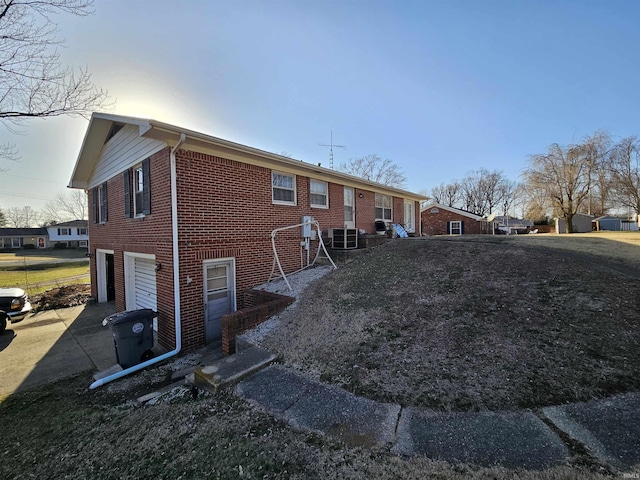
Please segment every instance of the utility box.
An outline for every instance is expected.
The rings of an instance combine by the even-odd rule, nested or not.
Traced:
[[[304,224],[302,227],[302,237],[305,238],[310,238],[312,235],[312,226],[311,222],[313,221],[313,217],[311,216],[303,216],[302,219],[302,223]]]
[[[158,314],[151,309],[142,309],[130,311],[122,312],[106,317],[103,321],[104,326],[109,325],[113,336],[117,362],[122,368],[128,368],[144,361],[151,359],[154,355],[152,349],[154,343],[153,334],[153,320]]]

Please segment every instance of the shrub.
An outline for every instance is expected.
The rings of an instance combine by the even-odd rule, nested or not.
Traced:
[[[55,249],[65,249],[67,248],[67,244],[65,243],[55,243],[54,246]]]
[[[34,249],[36,248],[34,244],[25,244],[24,243],[23,248],[29,250]]]

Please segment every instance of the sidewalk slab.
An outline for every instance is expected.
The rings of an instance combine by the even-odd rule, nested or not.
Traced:
[[[557,435],[537,417],[529,411],[513,412],[484,412],[444,413],[421,410],[411,407],[403,410],[398,427],[398,440],[392,451],[404,455],[423,454],[430,458],[439,458],[452,463],[466,463],[484,466],[498,466],[539,470],[563,463],[569,456],[569,451]]]
[[[257,403],[271,413],[286,420],[293,426],[300,429],[310,430],[338,438],[351,446],[378,446],[391,444],[394,439],[396,424],[400,410],[400,405],[384,404],[356,396],[336,387],[309,380],[302,375],[280,366],[272,366],[238,384],[236,392],[240,397]]]
[[[266,350],[254,346],[218,360],[210,365],[199,368],[193,372],[193,380],[196,385],[213,393],[217,392],[219,388],[237,382],[243,378],[265,367],[273,362],[277,357]]]
[[[605,399],[553,407],[544,408],[543,413],[559,428],[565,432],[571,437],[585,445],[588,449],[602,461],[607,462],[619,469],[629,469],[634,466],[640,466],[640,393],[629,393]]]

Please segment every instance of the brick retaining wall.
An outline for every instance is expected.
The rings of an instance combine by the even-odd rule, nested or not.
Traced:
[[[250,289],[239,293],[237,296],[237,311],[222,316],[222,349],[224,355],[230,355],[236,352],[236,337],[246,331],[258,325],[274,315],[280,312],[296,300],[288,296],[257,290]]]

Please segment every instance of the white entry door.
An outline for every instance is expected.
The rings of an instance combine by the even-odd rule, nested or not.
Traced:
[[[355,229],[355,212],[354,189],[349,187],[344,187],[344,228]]]
[[[204,288],[206,338],[206,342],[209,343],[222,339],[222,327],[221,318],[224,314],[235,311],[235,259],[223,259],[225,260],[207,261],[204,262]]]

